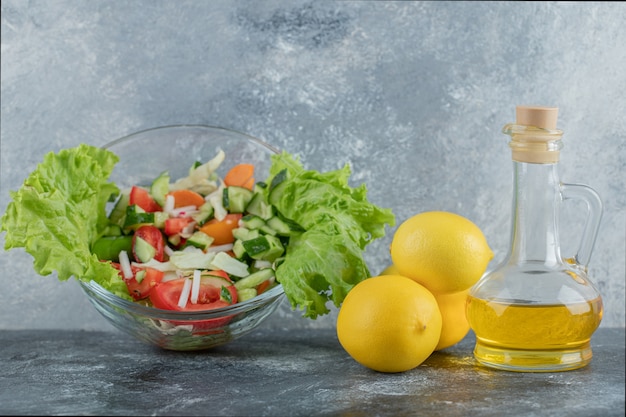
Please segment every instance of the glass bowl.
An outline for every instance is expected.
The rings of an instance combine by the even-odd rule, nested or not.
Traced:
[[[109,292],[93,281],[87,282],[78,280],[82,289],[96,309],[116,328],[145,342],[170,350],[186,351],[206,349],[227,343],[252,331],[274,312],[284,298],[284,291],[280,284],[249,300],[226,307],[207,311],[189,312],[162,310],[120,298]],[[111,142],[103,147],[119,155],[120,161],[116,165],[110,178],[121,190],[136,184],[147,186],[166,169],[173,180],[187,175],[190,166],[197,161],[205,162],[213,158],[220,148],[225,152],[226,158],[218,172],[226,173],[230,167],[243,162],[255,164],[255,178],[260,181],[268,177],[272,154],[278,153],[278,150],[258,139],[238,132],[218,127],[195,125],[177,125],[160,127],[138,132]]]

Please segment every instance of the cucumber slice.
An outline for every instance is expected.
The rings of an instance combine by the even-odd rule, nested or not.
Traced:
[[[196,222],[198,226],[202,226],[205,223],[213,218],[214,212],[214,208],[209,202],[205,202],[204,204],[200,206],[197,213],[193,214],[192,217]]]
[[[305,231],[305,229],[295,222],[291,220],[285,218],[281,216],[275,216],[265,221],[267,222],[265,223],[270,227],[275,230],[277,235],[282,236],[291,236],[297,233],[301,233]]]
[[[150,193],[152,197],[161,207],[165,207],[166,196],[169,191],[169,185],[170,177],[168,172],[164,171],[151,183]]]
[[[234,284],[236,289],[238,290],[255,287],[265,281],[275,276],[274,270],[270,268],[266,268],[253,273],[244,278],[241,279]]]
[[[156,253],[156,249],[148,242],[137,235],[135,235],[133,247],[133,253],[141,263],[145,263],[152,259]]]
[[[246,211],[251,214],[255,215],[265,220],[266,220],[274,216],[274,207],[269,204],[266,200],[262,192],[255,192],[246,209]]]
[[[248,240],[255,238],[259,236],[259,231],[255,229],[252,230],[244,227],[240,227],[232,230],[233,237],[235,237],[235,239],[238,239],[243,241]]]
[[[187,240],[187,244],[194,246],[203,250],[207,249],[214,242],[214,238],[205,233],[201,231],[195,231]]]
[[[284,169],[275,175],[270,184],[269,190],[271,194],[275,189],[275,188],[286,181],[288,176],[287,169]]]
[[[125,191],[127,192],[122,193],[118,199],[114,207],[109,216],[109,220],[113,223],[123,227],[126,214],[126,211],[129,204],[129,191]]]
[[[233,245],[232,251],[237,259],[243,259],[246,254],[246,253],[245,249],[243,245],[243,241],[239,239],[236,239]]]
[[[237,290],[237,298],[238,302],[243,302],[253,298],[257,296],[257,290],[254,288],[245,288],[247,289]]]
[[[146,212],[137,205],[130,205],[126,207],[126,213],[123,226],[123,229],[136,229],[142,225],[149,224],[154,224],[154,213],[150,213]]]
[[[284,252],[284,247],[277,237],[270,235],[263,235],[253,239],[243,242],[243,245],[246,250],[246,252],[251,258],[265,260],[272,262],[281,256]]]
[[[241,219],[241,226],[251,230],[259,229],[265,225],[265,221],[261,218],[257,216],[249,214],[244,216]]]
[[[167,213],[160,211],[152,213],[154,214],[154,223],[153,221],[154,226],[162,230],[165,226],[165,221],[170,217]]]
[[[254,195],[252,191],[246,188],[237,186],[230,186],[223,189],[223,204],[226,209],[231,213],[243,213]]]

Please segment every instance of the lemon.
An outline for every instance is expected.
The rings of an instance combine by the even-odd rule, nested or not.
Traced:
[[[435,351],[443,350],[456,344],[462,340],[469,332],[470,326],[466,316],[466,304],[467,296],[470,290],[469,289],[461,292],[446,294],[440,294],[435,296],[442,318],[442,328],[440,338]],[[395,265],[391,264],[380,273],[380,275],[400,275],[398,269]]]
[[[469,290],[448,294],[442,294],[435,296],[442,316],[442,329],[439,341],[434,350],[437,351],[450,347],[458,343],[468,334],[470,327],[466,314],[466,301]]]
[[[439,342],[442,325],[442,320],[436,299],[427,289],[408,278],[396,275],[370,277],[356,285],[348,294],[341,305],[337,318],[336,330],[340,344],[353,359],[362,365],[376,371],[388,373],[402,372],[415,368],[430,356]]]
[[[454,213],[442,211],[430,211],[417,214],[404,221],[393,235],[390,251],[392,260],[401,275],[408,277],[423,285],[435,294],[455,293],[468,289],[480,279],[493,255],[481,230],[469,219]]]
[[[381,272],[379,275],[401,275],[401,274],[398,269],[395,265],[391,264],[382,271]]]

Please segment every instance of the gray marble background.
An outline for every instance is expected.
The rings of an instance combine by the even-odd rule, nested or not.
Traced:
[[[17,189],[46,153],[86,143],[98,146],[135,131],[170,124],[209,124],[245,132],[300,156],[308,169],[329,170],[351,163],[354,184],[367,183],[371,202],[393,209],[399,223],[421,210],[449,210],[470,218],[483,230],[499,261],[508,249],[512,170],[503,124],[515,121],[515,104],[551,105],[560,107],[559,127],[565,131],[560,171],[563,181],[589,184],[601,194],[605,207],[601,230],[590,265],[590,275],[606,301],[603,327],[625,327],[626,187],[626,3],[301,1],[134,1],[4,0],[2,4],[1,73],[1,211],[9,203],[9,191]],[[0,251],[0,329],[113,329],[90,305],[75,282],[58,282],[54,276],[40,277],[33,272],[31,257],[20,250]],[[585,207],[573,203],[564,212],[561,224],[563,253],[575,251]],[[267,325],[272,326],[333,327],[336,311],[313,322],[284,304]],[[381,271],[389,261],[388,248],[394,228],[385,237],[367,247],[366,258],[373,273]]]

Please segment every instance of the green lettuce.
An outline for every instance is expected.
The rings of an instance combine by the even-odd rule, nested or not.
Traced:
[[[121,297],[129,299],[128,291],[117,270],[107,263],[100,262],[95,254],[91,254],[91,246],[102,234],[108,224],[106,204],[119,194],[119,188],[108,180],[114,166],[120,159],[110,151],[82,144],[76,147],[46,154],[45,158],[28,177],[19,190],[9,192],[12,199],[1,219],[0,232],[6,232],[4,249],[22,248],[33,257],[34,271],[44,276],[56,271],[59,279],[63,281],[73,277],[86,281],[94,280],[111,292]]]
[[[304,316],[314,319],[329,312],[327,302],[332,301],[338,308],[347,294],[356,284],[369,277],[370,273],[362,255],[366,246],[374,240],[385,235],[385,224],[393,226],[396,220],[390,209],[382,209],[368,202],[366,197],[367,191],[365,183],[353,189],[348,182],[352,170],[347,164],[341,169],[323,173],[304,169],[298,158],[283,152],[273,156],[266,191],[268,199],[282,217],[296,223],[304,229],[302,233],[291,236],[284,260],[276,269],[276,278],[282,285],[292,307],[304,310]]]

